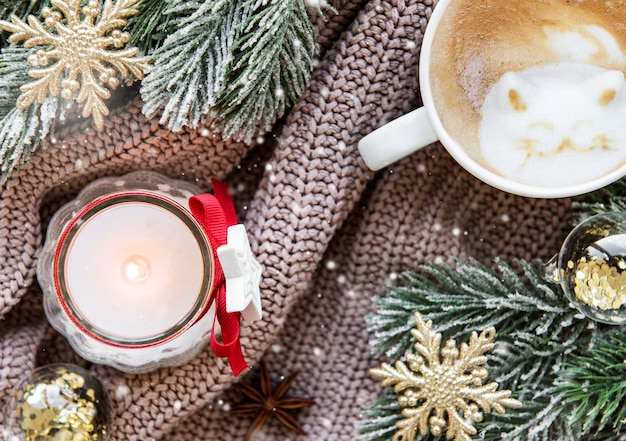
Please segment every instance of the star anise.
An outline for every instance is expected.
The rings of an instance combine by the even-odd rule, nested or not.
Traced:
[[[294,397],[285,397],[291,386],[298,374],[298,371],[293,373],[287,377],[273,390],[270,375],[265,363],[261,361],[260,368],[260,389],[256,389],[249,385],[241,383],[238,386],[242,393],[246,395],[251,401],[235,405],[231,408],[231,412],[239,414],[248,413],[257,413],[256,417],[252,423],[246,435],[245,441],[250,441],[255,434],[263,427],[270,415],[274,415],[276,419],[289,429],[301,435],[306,434],[291,414],[286,411],[301,408],[314,404],[313,399]]]

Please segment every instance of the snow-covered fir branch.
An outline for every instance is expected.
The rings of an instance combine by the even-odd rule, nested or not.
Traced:
[[[249,0],[246,4],[253,11],[242,27],[241,37],[233,49],[234,56],[229,64],[227,74],[229,80],[216,105],[218,123],[222,126],[226,136],[233,135],[240,139],[249,139],[257,130],[266,131],[270,129],[276,120],[284,114],[286,107],[296,102],[305,89],[309,82],[317,46],[316,36],[303,0]]]
[[[164,14],[175,16],[176,29],[153,54],[154,64],[143,82],[141,91],[144,102],[144,113],[149,117],[160,115],[160,121],[176,132],[185,126],[196,127],[207,118],[216,120],[223,130],[225,137],[233,136],[239,139],[249,139],[259,130],[269,130],[289,105],[295,103],[308,84],[317,45],[315,33],[303,0],[270,1],[266,0],[211,0],[204,2],[192,0],[173,0]]]
[[[21,93],[20,86],[31,80],[27,73],[31,67],[27,61],[28,55],[33,51],[16,45],[11,45],[2,49],[0,56],[0,119],[4,118],[15,107],[17,100]]]
[[[0,184],[4,183],[11,172],[25,162],[35,150],[39,148],[43,140],[51,130],[57,117],[57,98],[48,98],[42,105],[36,104],[25,110],[16,109],[15,104],[20,93],[20,86],[28,80],[29,65],[26,59],[32,50],[10,45],[2,50],[0,57]]]
[[[12,171],[27,161],[32,153],[41,147],[42,142],[54,128],[54,123],[59,116],[58,99],[49,96],[41,105],[37,103],[24,110],[14,108],[0,120],[0,184],[4,183]]]
[[[474,260],[456,262],[455,268],[444,264],[425,265],[420,272],[403,274],[398,286],[388,287],[385,297],[376,298],[377,312],[367,319],[372,338],[370,342],[373,352],[392,362],[403,358],[413,344],[410,334],[413,313],[417,311],[427,320],[432,320],[436,329],[443,337],[464,340],[470,332],[492,326],[497,330],[495,349],[488,355],[489,380],[497,382],[502,389],[510,389],[523,404],[522,409],[509,411],[504,415],[490,413],[478,427],[481,440],[510,440],[547,441],[559,439],[618,439],[620,435],[613,431],[612,425],[582,424],[581,418],[576,418],[570,391],[563,387],[573,360],[585,353],[602,338],[607,331],[584,317],[570,306],[558,287],[544,280],[540,264],[520,260],[521,276],[508,264],[497,258],[494,270]],[[398,406],[387,403],[382,399],[366,408],[358,429],[360,441],[381,441],[389,439],[389,433],[396,421]],[[591,400],[582,404],[584,414],[593,408]],[[612,400],[604,400],[616,406],[622,396],[616,394]],[[429,441],[430,435],[419,439]],[[594,435],[599,429],[603,429],[598,436]]]
[[[195,127],[207,117],[225,83],[231,48],[239,37],[239,30],[249,11],[244,5],[243,1],[212,0],[204,2],[178,0],[173,2],[165,14],[181,17],[176,21],[176,31],[166,38],[162,45],[152,54],[153,66],[142,83],[141,92],[144,103],[144,113],[150,118],[160,115],[160,121],[176,132],[186,126]]]

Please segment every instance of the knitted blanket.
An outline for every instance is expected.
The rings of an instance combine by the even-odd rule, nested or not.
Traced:
[[[496,255],[504,259],[546,259],[556,252],[570,227],[570,201],[521,198],[494,189],[467,174],[439,144],[431,145],[376,174],[368,170],[356,150],[359,139],[381,125],[419,106],[417,69],[421,39],[435,2],[431,0],[334,0],[338,13],[325,21],[314,17],[320,44],[320,58],[307,91],[274,131],[249,144],[223,140],[207,126],[175,133],[142,116],[140,97],[131,96],[110,114],[101,133],[80,120],[66,127],[5,183],[0,196],[0,400],[3,404],[19,379],[40,365],[64,361],[88,367],[104,384],[112,399],[114,414],[111,441],[186,440],[242,440],[253,417],[231,415],[227,408],[242,398],[233,385],[236,381],[250,382],[263,358],[276,381],[294,371],[301,372],[289,394],[314,399],[316,404],[301,410],[296,417],[308,435],[298,437],[270,419],[256,439],[354,440],[354,426],[364,405],[382,391],[378,383],[368,373],[368,369],[381,363],[370,355],[364,316],[374,311],[372,299],[399,273],[438,259],[451,263],[454,257],[474,257],[488,265]],[[253,252],[263,268],[262,290],[263,320],[242,327],[242,346],[252,371],[235,380],[226,362],[215,357],[208,348],[188,364],[140,375],[125,374],[107,366],[91,365],[80,359],[46,321],[34,270],[51,215],[88,183],[102,176],[113,176],[147,168],[210,189],[211,176],[229,183],[241,222],[246,224]]]

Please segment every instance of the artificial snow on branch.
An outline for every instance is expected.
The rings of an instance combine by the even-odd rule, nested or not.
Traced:
[[[154,65],[141,87],[145,116],[154,117],[160,113],[160,121],[175,132],[186,126],[194,128],[206,119],[215,120],[222,129],[224,136],[248,140],[258,131],[267,131],[283,115],[287,106],[295,103],[309,82],[317,43],[314,29],[302,0],[212,0],[205,2],[178,0],[164,13],[186,18],[176,20],[176,29],[153,54]]]
[[[51,129],[54,121],[57,116],[57,99],[52,97],[45,100],[41,105],[37,104],[21,111],[14,106],[21,92],[19,87],[28,80],[28,72],[30,67],[26,60],[32,50],[11,46],[3,49],[0,58],[0,184],[6,180],[11,171],[26,161],[29,157],[40,145]]]
[[[317,47],[317,41],[308,13],[302,0],[256,0],[245,3],[253,11],[243,24],[241,36],[233,50],[234,56],[229,64],[226,74],[229,80],[226,87],[221,93],[216,105],[218,123],[222,126],[226,136],[234,135],[241,139],[250,139],[257,129],[265,132],[270,129],[276,120],[283,115],[287,106],[295,103],[308,85]]]
[[[224,86],[231,48],[239,37],[239,30],[249,11],[242,1],[228,0],[212,0],[204,2],[190,1],[175,1],[172,7],[165,11],[165,15],[177,15],[183,17],[177,23],[177,28],[153,54],[153,67],[142,83],[141,92],[144,103],[143,112],[149,119],[161,113],[160,121],[174,131],[178,131],[184,127],[197,127],[207,116]]]
[[[140,52],[144,54],[152,54],[157,48],[161,46],[167,37],[173,32],[176,22],[179,17],[175,14],[167,14],[166,11],[171,8],[175,0],[142,0],[137,6],[137,14],[129,18],[126,30],[130,32],[131,36],[129,43],[132,46],[139,48]]]

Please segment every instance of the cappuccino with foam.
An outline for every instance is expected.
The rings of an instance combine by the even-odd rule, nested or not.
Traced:
[[[526,184],[548,187],[574,185],[603,176],[626,163],[626,0],[541,0],[452,0],[435,33],[430,62],[430,82],[435,108],[444,128],[475,162],[507,179]]]

